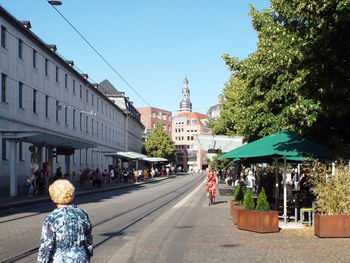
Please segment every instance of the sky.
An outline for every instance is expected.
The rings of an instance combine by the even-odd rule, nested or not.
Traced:
[[[58,48],[57,52],[67,60],[73,60],[78,70],[89,75],[90,83],[98,83],[107,79],[120,91],[124,91],[137,108],[150,106],[170,111],[177,116],[181,99],[184,78],[187,74],[193,111],[206,114],[210,106],[217,104],[218,98],[230,76],[228,69],[221,57],[224,53],[243,59],[256,50],[257,36],[251,25],[250,9],[249,4],[253,4],[259,11],[270,6],[269,0],[178,0],[174,1],[154,0],[62,0],[63,4],[56,8],[102,56],[118,73],[114,72],[70,26],[46,0],[0,0],[0,5],[18,20],[29,20],[32,26],[31,31],[48,44],[55,44]],[[126,80],[128,85],[117,75],[119,74]]]

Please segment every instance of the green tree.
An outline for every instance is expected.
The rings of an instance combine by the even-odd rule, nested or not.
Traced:
[[[247,189],[247,190],[244,197],[243,204],[244,208],[247,210],[254,210],[255,208],[254,200],[252,192],[251,193],[250,189]]]
[[[258,196],[256,210],[262,212],[269,212],[270,209],[268,201],[266,196],[264,187],[263,186]]]
[[[218,121],[211,124],[214,134],[241,134],[249,141],[277,132],[283,128],[287,128],[302,135],[311,137],[341,151],[345,151],[344,145],[350,143],[350,129],[347,124],[350,120],[350,37],[350,0],[331,1],[327,0],[310,1],[300,0],[271,0],[271,7],[260,12],[251,5],[252,24],[258,35],[257,50],[242,61],[226,54],[222,56],[232,73],[230,80],[225,84],[223,110]]]
[[[148,156],[153,157],[158,157],[165,158],[169,160],[169,162],[172,162],[177,160],[176,153],[176,148],[174,143],[171,139],[169,135],[164,131],[162,125],[159,123],[155,128],[150,135],[150,137],[146,143],[145,144],[145,149]]]
[[[244,197],[244,196],[241,184],[238,184],[234,193],[233,200],[237,203],[235,204],[241,205],[243,201]]]

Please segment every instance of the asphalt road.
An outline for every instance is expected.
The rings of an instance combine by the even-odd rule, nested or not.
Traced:
[[[126,250],[125,245],[136,236],[142,234],[146,229],[150,229],[153,222],[157,221],[162,215],[186,196],[205,179],[201,176],[197,174],[176,177],[150,184],[136,185],[134,187],[76,197],[75,203],[89,214],[90,219],[93,225],[94,255],[92,262],[124,262],[119,260],[114,260],[118,253],[125,255]],[[0,262],[35,262],[40,239],[41,229],[42,222],[46,215],[54,209],[54,205],[49,202],[17,208],[5,212],[1,210],[0,217]],[[129,257],[134,257],[134,251],[130,251]],[[189,216],[193,219],[196,215],[195,209],[193,214]],[[180,245],[177,249],[181,250]],[[178,261],[168,261],[171,262],[180,262]]]

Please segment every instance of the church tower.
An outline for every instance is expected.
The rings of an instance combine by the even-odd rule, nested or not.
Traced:
[[[184,83],[184,88],[182,90],[182,100],[180,104],[180,112],[192,112],[192,103],[190,101],[190,91],[188,87],[188,83],[187,74],[186,76],[183,83]]]

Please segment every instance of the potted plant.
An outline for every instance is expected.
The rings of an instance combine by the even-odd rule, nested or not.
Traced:
[[[238,221],[237,228],[241,229],[261,233],[265,233],[278,232],[279,230],[278,221],[279,223],[278,215],[278,211],[270,211],[264,188],[260,192],[258,197],[256,209],[254,203],[253,196],[250,190],[248,189],[244,197],[244,209],[238,211]]]
[[[334,174],[332,175],[331,167],[318,162],[314,162],[313,167],[313,173],[311,178],[312,190],[316,198],[315,207],[316,213],[314,219],[314,231],[316,236],[321,237],[350,237],[350,182],[349,177],[350,173],[348,164],[343,161],[340,161]]]
[[[242,203],[244,198],[243,189],[242,191],[242,186],[239,184],[236,188],[235,192],[234,193],[233,200],[230,201],[230,213],[234,224],[237,224],[237,210],[239,209],[243,209]]]

